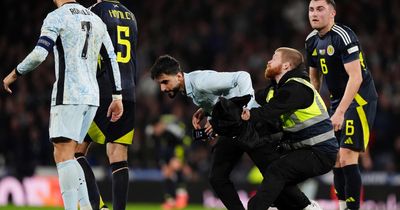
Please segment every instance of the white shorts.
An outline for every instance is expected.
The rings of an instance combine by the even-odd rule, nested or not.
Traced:
[[[94,118],[98,107],[90,105],[81,105],[69,104],[67,105],[56,105],[51,107],[50,111],[49,134],[50,139],[61,137],[67,138],[79,142],[77,143],[82,143]]]

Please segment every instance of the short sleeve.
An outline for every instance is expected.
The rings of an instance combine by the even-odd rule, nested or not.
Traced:
[[[343,62],[344,63],[348,63],[357,59],[359,59],[359,56],[360,48],[358,39],[356,35],[350,28],[343,26],[336,25],[331,29],[338,35],[335,41],[336,41],[336,45],[339,49],[339,52],[341,52],[341,58]]]
[[[316,68],[317,66],[317,57],[316,46],[318,30],[314,30],[306,37],[305,44],[305,48],[307,63],[307,67],[312,67]]]
[[[316,49],[313,45],[312,43],[314,42],[314,38],[311,38],[306,40],[305,45],[306,56],[307,64],[308,67],[312,67],[316,68],[317,66],[317,56]]]

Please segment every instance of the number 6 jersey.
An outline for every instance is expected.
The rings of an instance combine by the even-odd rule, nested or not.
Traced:
[[[326,81],[326,83],[331,94],[331,100],[333,108],[334,108],[338,105],[344,94],[348,80],[348,76],[345,69],[344,64],[359,59],[361,67],[363,81],[358,92],[359,96],[366,101],[372,101],[377,99],[377,94],[371,74],[367,67],[361,47],[356,35],[351,29],[343,25],[335,24],[330,31],[326,33],[323,37],[319,37],[317,30],[311,32],[306,39],[306,50],[308,65],[309,66],[316,68],[322,73]],[[353,105],[356,105],[353,100]]]
[[[79,4],[74,2],[65,4],[47,15],[42,26],[40,37],[34,49],[17,67],[18,74],[24,74],[36,68],[47,57],[48,53],[54,50],[55,64],[55,72],[56,80],[53,86],[51,105],[72,104],[85,104],[99,106],[99,90],[96,78],[97,61],[101,46],[104,45],[107,52],[114,75],[115,89],[115,94],[121,90],[121,84],[120,75],[113,47],[105,25],[97,15]]]

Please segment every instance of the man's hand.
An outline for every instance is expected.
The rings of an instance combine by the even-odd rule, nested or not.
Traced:
[[[344,119],[344,112],[341,112],[337,110],[333,115],[331,118],[332,124],[335,132],[336,131],[341,130],[343,125]]]
[[[17,80],[18,75],[16,73],[16,69],[13,69],[3,80],[3,86],[6,91],[11,94],[12,92],[11,88],[10,90],[10,85]]]
[[[244,107],[241,115],[242,120],[248,121],[250,118],[250,110],[245,108]]]
[[[123,113],[123,108],[122,99],[116,99],[118,100],[113,100],[110,105],[108,109],[107,116],[108,117],[112,116],[111,117],[111,122],[117,122],[115,121],[119,120]]]
[[[205,128],[205,132],[209,135],[211,135],[213,131],[213,130],[212,126],[208,120],[207,121],[204,127]]]
[[[202,108],[200,108],[193,114],[192,119],[192,124],[195,130],[196,129],[201,129],[201,127],[200,123],[204,117],[205,116],[204,111]]]

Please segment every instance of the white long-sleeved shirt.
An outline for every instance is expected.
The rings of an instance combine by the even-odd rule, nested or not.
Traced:
[[[209,114],[212,112],[213,107],[217,102],[220,96],[230,99],[229,98],[241,96],[249,94],[253,96],[252,97],[247,106],[249,108],[257,107],[259,106],[255,100],[254,94],[254,90],[252,86],[251,78],[249,73],[244,71],[230,72],[218,72],[211,70],[199,70],[188,73],[184,73],[185,88],[187,96],[193,99],[194,104],[195,104],[199,107],[203,108],[204,111]]]
[[[35,69],[40,63],[44,61],[50,51],[54,49],[55,61],[55,72],[56,80],[53,86],[51,105],[68,104],[85,104],[99,106],[99,90],[96,75],[98,57],[101,46],[104,44],[110,58],[117,92],[121,90],[121,81],[118,64],[117,64],[113,46],[105,25],[100,18],[89,10],[77,3],[67,3],[47,15],[42,26],[39,40],[33,51],[17,66],[17,73],[21,74],[25,74]]]

